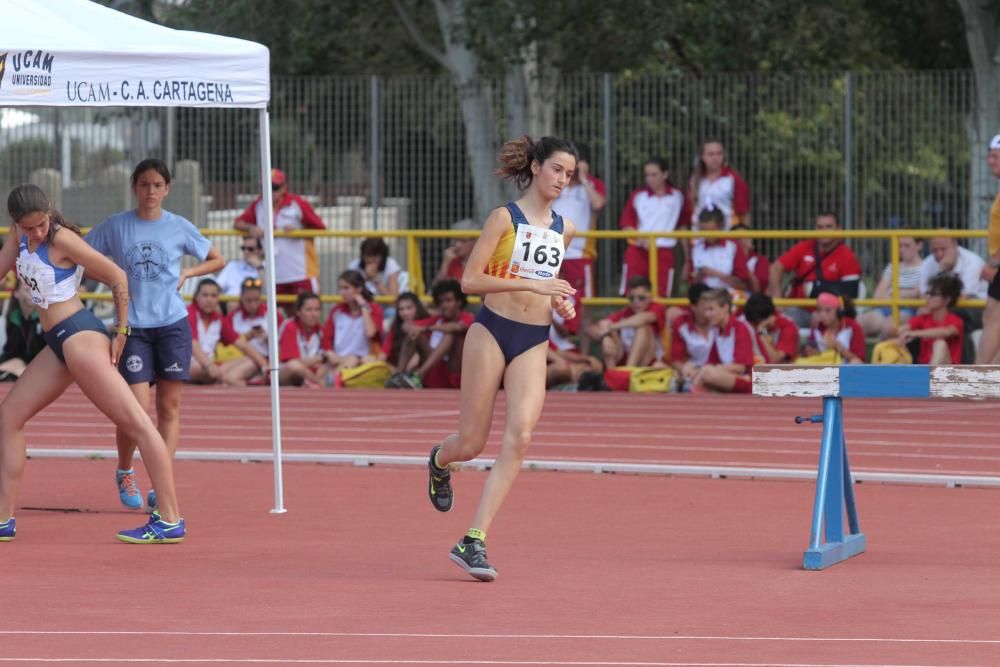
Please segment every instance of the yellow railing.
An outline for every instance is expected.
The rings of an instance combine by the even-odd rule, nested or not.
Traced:
[[[687,239],[706,238],[797,240],[828,238],[851,239],[888,239],[890,243],[890,258],[892,269],[892,284],[897,286],[899,278],[899,238],[925,239],[936,237],[963,238],[987,238],[986,230],[839,230],[835,231],[793,230],[772,231],[751,229],[752,230],[707,232],[681,231],[661,233],[642,233],[632,230],[598,230],[579,233],[580,237],[602,239],[646,239],[648,243],[650,275],[656,275],[658,258],[655,240],[661,238]],[[330,237],[335,238],[404,238],[407,246],[407,269],[410,275],[411,290],[424,299],[427,295],[420,256],[420,240],[429,239],[476,238],[479,231],[427,230],[412,230],[307,230],[275,233],[275,237],[306,238]],[[926,303],[921,299],[903,299],[898,297],[898,290],[894,290],[889,299],[868,298],[856,300],[858,306],[890,307],[897,322],[900,307],[919,307]],[[593,297],[582,299],[585,306],[616,306],[628,304],[625,298],[619,297]],[[774,300],[777,306],[808,306],[816,304],[814,299],[779,298]],[[243,236],[242,232],[234,230],[219,230],[203,229],[203,233],[208,237]],[[680,297],[655,299],[666,305],[687,305],[687,299]],[[983,308],[984,300],[963,300],[958,303],[963,307]],[[110,299],[108,294],[83,293],[84,299]],[[323,302],[340,302],[340,295],[322,295]],[[294,302],[293,296],[278,296],[278,302]],[[381,303],[392,303],[393,297],[377,297]],[[6,234],[7,228],[0,228],[0,233]]]

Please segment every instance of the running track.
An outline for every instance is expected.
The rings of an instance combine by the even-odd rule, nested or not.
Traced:
[[[424,471],[416,466],[353,467],[291,463],[285,466],[287,515],[271,515],[271,465],[180,460],[177,467],[178,486],[191,533],[183,546],[136,547],[111,540],[114,531],[143,521],[117,507],[109,462],[82,458],[30,460],[20,497],[18,540],[0,546],[4,564],[0,664],[657,665],[794,666],[1000,665],[1000,621],[997,513],[1000,489],[863,483],[856,491],[870,552],[825,572],[800,570],[814,489],[807,482],[538,472],[523,473],[490,534],[490,554],[502,574],[491,586],[468,581],[445,557],[450,543],[467,528],[485,473],[473,470],[456,474],[456,511],[442,516],[427,507]],[[713,397],[550,394],[530,457],[542,461],[632,462],[808,470],[815,467],[819,427],[793,425],[791,417],[818,409],[818,401]],[[851,404],[846,409],[848,443],[855,469],[988,476],[1000,474],[988,403],[888,401]],[[452,393],[283,391],[285,450],[299,454],[380,453],[417,459],[457,420],[457,395]],[[181,447],[189,452],[270,450],[267,390],[190,388],[185,394]],[[111,450],[114,432],[74,389],[35,420],[27,437],[32,448]],[[500,431],[496,428],[487,455],[496,451]]]

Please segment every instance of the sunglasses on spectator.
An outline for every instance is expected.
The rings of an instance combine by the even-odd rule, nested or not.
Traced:
[[[283,188],[283,184],[276,184],[272,183],[272,191],[274,192],[278,191],[282,186]]]
[[[252,252],[258,250],[257,246],[253,245],[249,245],[251,246],[241,246],[242,251],[247,252]]]
[[[644,295],[634,294],[627,297],[630,302],[637,301],[645,301],[651,299],[650,295]]]
[[[928,296],[932,296],[941,297],[945,296],[944,292],[938,291],[930,291],[929,293],[928,291]]]
[[[244,288],[259,288],[262,286],[262,282],[260,279],[248,278],[243,281],[242,286]]]

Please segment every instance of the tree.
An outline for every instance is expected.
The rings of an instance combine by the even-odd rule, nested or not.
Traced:
[[[969,228],[984,228],[989,218],[989,207],[996,193],[997,185],[986,166],[987,143],[994,134],[1000,132],[1000,29],[1000,15],[997,2],[989,0],[959,0],[965,22],[966,37],[975,80],[975,106],[968,130],[971,152],[971,180],[969,210]]]

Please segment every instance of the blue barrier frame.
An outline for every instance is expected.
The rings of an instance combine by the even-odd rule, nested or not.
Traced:
[[[806,570],[821,570],[864,552],[866,547],[866,538],[860,528],[843,427],[843,407],[841,397],[828,397],[823,398],[823,415],[808,419],[817,423],[822,418],[823,428],[810,540],[808,549],[804,552],[803,565]],[[844,511],[849,532],[845,534]]]

